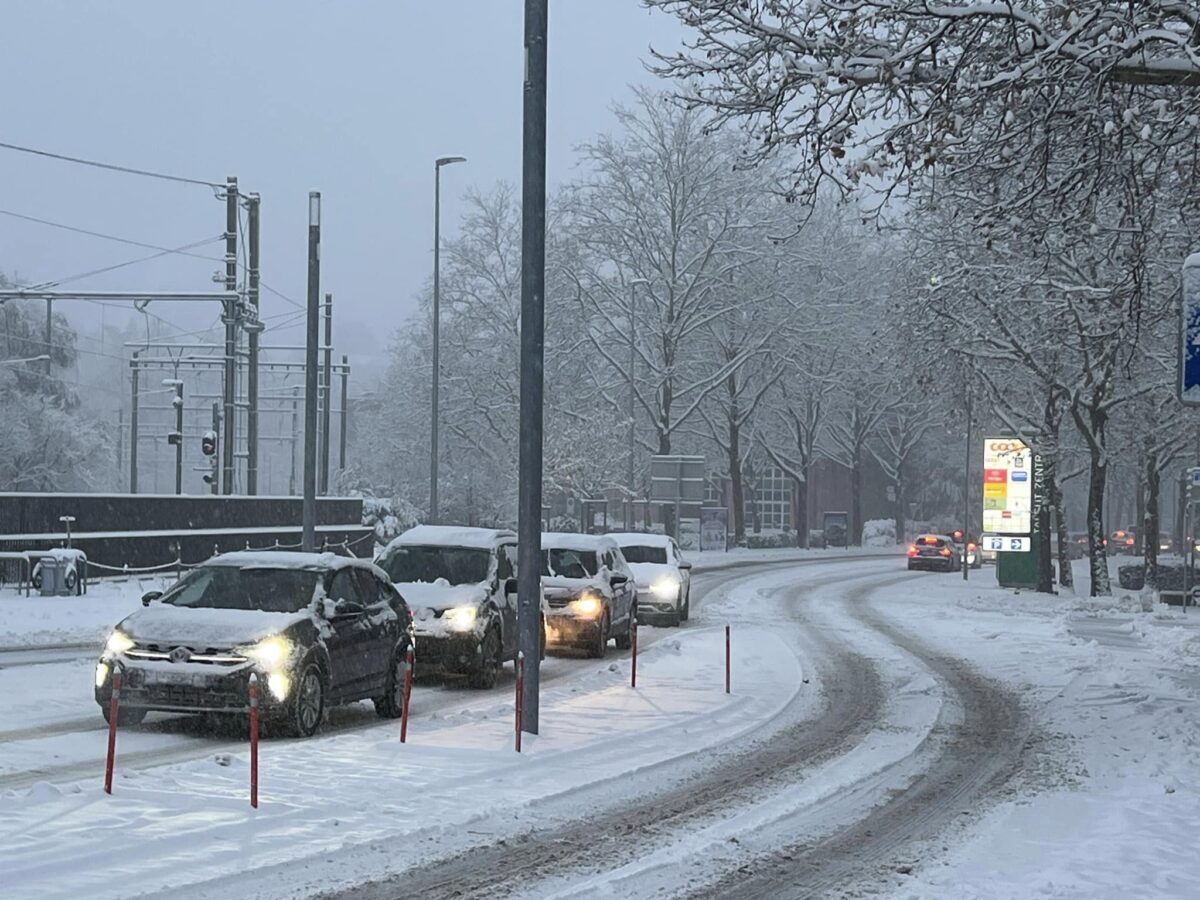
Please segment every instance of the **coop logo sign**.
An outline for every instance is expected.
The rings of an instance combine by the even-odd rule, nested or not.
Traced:
[[[983,490],[983,531],[997,534],[1028,536],[1032,530],[1032,455],[1029,447],[1019,438],[984,438]],[[1014,550],[1018,545],[1005,541],[1004,550]],[[1026,545],[1020,544],[1021,549],[1028,549]]]

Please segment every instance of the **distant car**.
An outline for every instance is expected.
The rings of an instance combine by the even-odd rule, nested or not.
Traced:
[[[1174,548],[1174,541],[1172,537],[1165,533],[1161,533],[1159,537],[1159,542],[1158,549],[1160,553],[1171,553]]]
[[[991,549],[991,540],[995,535],[988,533],[983,533],[980,537],[979,545],[980,551],[980,559],[981,563],[995,564],[997,560],[998,551]]]
[[[951,536],[959,553],[960,564],[964,554],[966,557],[968,566],[972,569],[978,569],[982,567],[983,560],[978,541],[974,538],[967,535],[964,541],[964,533],[957,529]]]
[[[466,676],[471,686],[485,690],[494,686],[503,663],[517,658],[518,642],[516,581],[517,535],[510,530],[452,526],[419,525],[393,539],[377,559],[413,612],[418,672],[438,671]]]
[[[142,597],[145,608],[123,619],[111,634],[95,671],[95,697],[106,720],[110,717],[113,668],[120,666],[123,673],[117,722],[135,726],[151,711],[245,714],[248,708],[248,682],[252,672],[259,676],[261,715],[299,737],[315,734],[328,706],[370,698],[379,716],[391,718],[402,715],[404,668],[411,639],[409,610],[383,571],[367,560],[322,554],[269,551],[226,553],[199,564],[165,592],[151,591]]]
[[[1136,536],[1133,530],[1118,529],[1111,534],[1108,541],[1108,552],[1112,555],[1133,555],[1136,550]]]
[[[609,640],[614,639],[619,650],[631,646],[633,628],[638,612],[638,595],[634,577],[616,541],[610,537],[565,533],[543,533],[542,538],[542,586],[547,605],[546,630],[549,644],[585,649],[590,657],[599,658],[606,654]]]
[[[690,577],[691,563],[683,559],[676,541],[671,536],[643,533],[615,533],[607,535],[616,541],[635,578],[637,593],[637,614],[639,622],[662,622],[667,625],[677,625],[688,620],[690,612]]]
[[[909,570],[937,570],[950,572],[961,568],[962,559],[958,547],[949,535],[926,534],[918,536],[908,548],[907,555],[907,565]]]

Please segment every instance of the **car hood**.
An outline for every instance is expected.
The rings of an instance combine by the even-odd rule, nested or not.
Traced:
[[[628,563],[638,585],[650,585],[663,576],[674,577],[677,581],[680,577],[678,568],[671,564],[645,563]]]
[[[486,599],[488,592],[482,583],[459,585],[451,585],[442,578],[433,583],[416,582],[412,583],[396,583],[395,587],[411,608],[424,608],[434,610],[446,610],[454,607],[475,605]]]
[[[611,591],[606,581],[600,577],[582,578],[569,578],[561,576],[543,576],[541,580],[544,596],[548,599],[575,596],[588,589],[594,590],[606,596],[611,596]]]
[[[121,631],[138,642],[224,649],[251,643],[281,632],[297,623],[312,618],[308,609],[295,613],[285,613],[248,610],[179,607],[156,603],[127,617],[117,626]]]

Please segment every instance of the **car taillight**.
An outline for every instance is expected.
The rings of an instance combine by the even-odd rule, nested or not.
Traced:
[[[1133,539],[1129,538],[1130,539],[1126,539],[1125,543],[1127,546],[1131,546],[1135,543]]]
[[[914,545],[909,545],[907,552],[907,556],[914,556],[918,555],[918,548]]]
[[[972,542],[967,545],[968,550],[973,551],[977,549],[976,544]]]
[[[948,548],[943,548],[939,551],[941,555],[949,557],[951,554],[951,550]]]

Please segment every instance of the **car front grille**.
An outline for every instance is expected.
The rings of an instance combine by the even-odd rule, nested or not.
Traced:
[[[181,652],[185,654],[177,661],[224,666],[234,666],[247,662],[246,658],[227,649],[210,647],[196,648],[187,646],[155,643],[138,643],[124,653],[131,659],[149,661],[160,661],[169,662],[176,661],[174,654]]]

